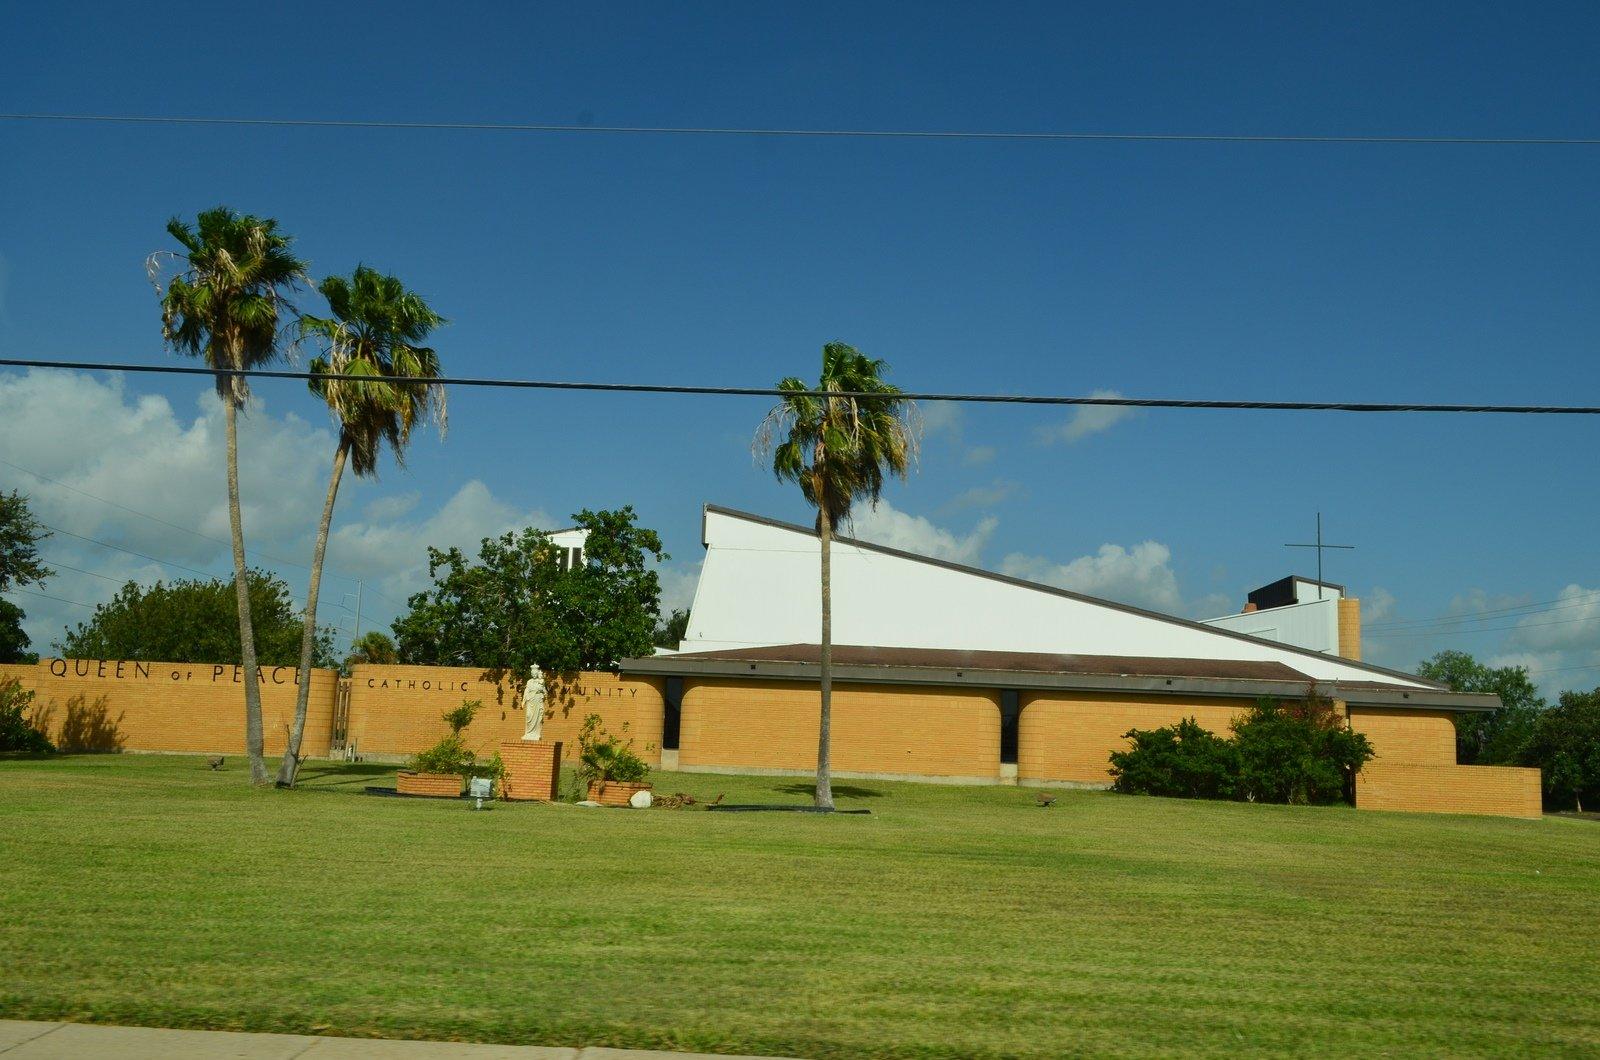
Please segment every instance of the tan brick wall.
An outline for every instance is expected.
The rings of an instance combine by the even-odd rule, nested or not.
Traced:
[[[559,776],[563,745],[560,741],[541,740],[536,742],[522,741],[509,741],[501,744],[499,751],[506,769],[502,782],[503,796],[510,800],[554,801],[559,796]]]
[[[1337,607],[1338,642],[1339,654],[1348,659],[1360,661],[1361,657],[1361,611],[1359,598],[1340,598]]]
[[[541,731],[541,741],[559,740],[565,744],[564,757],[570,760],[578,755],[578,735],[584,720],[590,714],[599,714],[607,731],[626,740],[632,739],[634,753],[654,767],[659,765],[664,717],[664,679],[648,677],[625,677],[603,672],[582,672],[574,675],[547,678],[545,719]],[[515,735],[523,735],[520,727]]]
[[[1367,736],[1375,752],[1374,763],[1403,763],[1411,765],[1452,766],[1456,764],[1456,738],[1452,715],[1441,711],[1397,710],[1357,706],[1349,708],[1351,728]]]
[[[32,716],[59,743],[65,726],[95,729],[104,736],[94,741],[100,750],[244,753],[245,722],[243,668],[225,664],[53,659],[34,665],[0,665],[0,679],[15,677],[35,693]],[[266,753],[282,755],[296,702],[295,667],[262,667],[261,676],[264,741]],[[336,673],[330,670],[313,670],[302,753],[313,758],[328,754]]]
[[[524,714],[512,680],[499,684],[487,679],[482,668],[358,665],[352,669],[349,713],[348,736],[360,753],[375,755],[412,755],[436,743],[450,731],[441,715],[472,699],[483,704],[471,725],[463,732],[464,743],[477,754],[486,757],[493,754],[503,741],[521,738],[524,731]]]
[[[1024,692],[1021,697],[1022,710],[1019,723],[1018,779],[1095,783],[1109,783],[1109,754],[1132,746],[1123,735],[1131,729],[1151,729],[1171,725],[1192,716],[1203,727],[1225,737],[1230,736],[1229,723],[1251,707],[1254,700],[1172,696],[1143,698],[1108,694]]]
[[[987,778],[999,776],[999,694],[919,686],[858,686],[836,685],[832,702],[832,768],[844,772]],[[707,767],[809,770],[816,768],[819,697],[817,685],[732,679],[684,680],[678,764],[683,768]]]
[[[1356,777],[1356,802],[1359,809],[1495,815],[1536,818],[1542,815],[1540,771],[1532,768],[1444,765],[1384,764],[1376,760],[1368,763]]]

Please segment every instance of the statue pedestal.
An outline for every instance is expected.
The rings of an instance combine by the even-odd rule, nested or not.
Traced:
[[[499,752],[506,768],[502,784],[505,799],[519,801],[554,801],[558,799],[560,767],[563,743],[559,741],[518,741],[501,742]]]

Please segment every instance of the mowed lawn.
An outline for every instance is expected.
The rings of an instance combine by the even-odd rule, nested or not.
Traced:
[[[872,809],[870,817],[629,811],[504,804],[476,813],[459,803],[365,797],[362,786],[392,781],[392,768],[308,763],[302,791],[249,791],[238,757],[214,774],[196,757],[132,755],[0,761],[0,1016],[157,1025],[551,1044],[601,1044],[820,1057],[1021,1057],[1169,1053],[1600,1053],[1600,824],[1567,818],[1526,821],[1187,802],[1070,791],[1042,810],[1033,790],[845,782],[840,805]],[[739,801],[806,801],[803,785],[786,779],[657,774],[657,789]]]

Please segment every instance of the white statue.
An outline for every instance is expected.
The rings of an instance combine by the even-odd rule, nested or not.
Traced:
[[[542,671],[536,667],[524,688],[525,726],[523,741],[539,741],[545,714],[546,688]]]

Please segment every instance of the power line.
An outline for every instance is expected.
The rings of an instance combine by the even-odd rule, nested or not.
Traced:
[[[1375,623],[1365,627],[1366,632],[1381,632],[1428,628],[1441,628],[1491,619],[1529,616],[1580,607],[1592,606],[1596,597],[1600,597],[1600,590],[1565,598],[1495,609],[1490,609],[1453,616],[1438,616],[1434,618]]]
[[[1,464],[34,477],[39,480],[170,528],[185,532],[203,540],[231,547],[231,541],[212,536],[94,494],[82,489],[0,458]],[[273,556],[259,549],[251,548],[256,555],[274,563],[310,570],[309,565]],[[350,576],[339,573],[325,566],[323,575],[352,580],[357,580]]]
[[[50,557],[42,557],[44,561],[54,567],[60,568],[119,584],[124,584],[133,579],[119,578],[74,566]]]
[[[189,572],[210,579],[218,578],[218,575],[182,564],[152,556],[115,544],[40,523],[45,529],[94,544],[106,548],[126,553],[146,560]]]
[[[6,591],[20,593],[94,610],[96,606],[54,595],[21,588],[14,588]]]
[[[919,392],[901,391],[891,396],[905,400],[1050,406],[1084,406],[1271,411],[1338,411],[1368,413],[1470,413],[1487,414],[1600,415],[1600,406],[1278,401],[1209,400],[1123,397]],[[795,397],[884,399],[884,393],[844,391],[785,391],[777,388],[582,382],[460,377],[431,380],[437,385],[450,386],[588,392],[748,397]],[[174,365],[155,365],[0,358],[0,367],[35,368],[219,377],[234,377],[307,381],[329,379],[350,383],[355,380],[343,375],[294,370],[250,369],[219,369]],[[412,383],[411,376],[370,375],[359,378],[365,383]]]
[[[1373,632],[1363,634],[1378,638],[1439,636],[1444,637],[1500,631],[1528,629],[1584,622],[1600,622],[1600,616],[1589,615],[1576,618],[1555,620],[1549,622],[1521,623],[1504,626],[1488,626],[1469,629]]]
[[[222,126],[413,131],[737,137],[987,141],[1122,142],[1264,144],[1524,146],[1600,146],[1600,137],[1486,137],[1406,134],[1392,135],[1359,134],[1341,135],[1116,132],[1091,131],[902,130],[708,126],[657,126],[467,121],[409,121],[42,113],[0,113],[0,121],[190,126]]]

